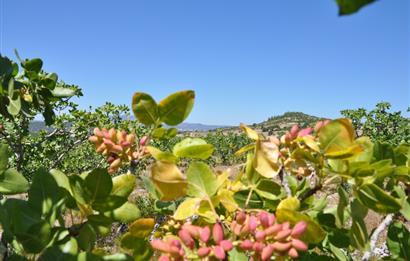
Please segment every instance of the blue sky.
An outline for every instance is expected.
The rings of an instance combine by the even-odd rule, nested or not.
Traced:
[[[196,105],[187,121],[211,124],[233,124],[258,122],[287,111],[302,111],[309,114],[327,117],[338,117],[341,109],[358,107],[373,108],[378,101],[390,101],[395,110],[405,110],[410,104],[409,61],[409,0],[381,0],[353,16],[339,17],[333,0],[298,1],[294,0],[145,0],[123,1],[37,0],[1,0],[1,54],[14,58],[13,49],[17,49],[22,57],[42,57],[47,71],[57,72],[65,82],[80,85],[86,95],[77,101],[82,107],[102,105],[106,100],[118,104],[129,104],[133,93],[138,90],[151,93],[158,100],[172,92],[184,89],[194,89],[197,94]]]

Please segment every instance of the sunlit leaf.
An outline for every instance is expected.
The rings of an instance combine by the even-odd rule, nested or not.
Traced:
[[[200,162],[194,162],[190,164],[187,173],[188,188],[187,193],[189,196],[201,198],[213,196],[216,192],[218,188],[217,183],[217,179],[215,174],[209,167],[209,166],[204,163]]]
[[[177,157],[173,154],[169,152],[164,152],[156,148],[151,146],[147,146],[147,149],[151,156],[158,161],[161,161],[169,163],[176,163],[177,159]]]
[[[214,149],[213,145],[209,144],[207,144],[205,140],[198,138],[185,138],[185,139],[178,143],[173,147],[173,154],[178,157],[182,157],[198,159],[205,159],[209,158],[212,154],[214,150]]]
[[[189,91],[181,91],[170,95],[164,99],[159,102],[159,112],[161,121],[171,126],[175,126],[183,122],[187,118],[191,111],[194,103],[195,95],[194,91],[187,90]]]
[[[117,176],[112,179],[113,186],[112,189],[111,194],[123,197],[128,197],[134,189],[136,182],[136,176],[132,174],[124,174]]]
[[[259,134],[254,130],[245,125],[246,124],[241,123],[240,126],[240,127],[250,139],[255,140],[259,140]]]
[[[194,215],[197,211],[200,205],[201,199],[199,198],[187,198],[179,205],[175,213],[174,214],[174,218],[177,220],[184,220]]]

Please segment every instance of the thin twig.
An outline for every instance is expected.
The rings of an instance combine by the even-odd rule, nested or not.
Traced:
[[[363,258],[362,256],[362,261],[369,261],[373,254],[376,247],[376,244],[381,233],[392,223],[394,218],[394,214],[390,214],[386,216],[382,222],[374,231],[370,239],[370,249],[364,253]]]
[[[313,195],[318,191],[323,188],[321,184],[319,184],[317,185],[308,191],[300,195],[299,198],[300,202],[302,202],[308,198]]]

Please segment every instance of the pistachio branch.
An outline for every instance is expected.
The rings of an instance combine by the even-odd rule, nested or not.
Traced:
[[[375,252],[376,244],[381,233],[393,222],[394,218],[394,214],[388,214],[384,219],[374,231],[370,239],[370,249],[364,253],[363,258],[362,256],[362,261],[369,261],[371,258],[373,253]]]

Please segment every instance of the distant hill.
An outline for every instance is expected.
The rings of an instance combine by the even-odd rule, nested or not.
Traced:
[[[177,126],[177,128],[181,131],[208,131],[217,129],[222,128],[227,128],[231,126],[213,125],[207,125],[199,123],[183,123]]]
[[[33,121],[31,123],[30,122],[29,131],[33,133],[33,132],[37,132],[46,128],[45,123],[42,121]]]
[[[250,126],[270,135],[274,133],[277,134],[282,134],[290,129],[293,125],[297,124],[302,128],[306,127],[311,126],[313,127],[316,122],[325,118],[309,115],[301,112],[287,112],[282,115],[270,117],[268,120],[258,123],[257,123]]]
[[[310,126],[314,126],[315,123],[323,118],[318,117],[310,115],[300,112],[287,112],[282,115],[270,117],[268,120],[250,125],[253,128],[270,135],[274,133],[279,135],[290,129],[295,123],[302,127]],[[235,127],[223,125],[209,125],[198,123],[182,123],[177,127],[180,131],[187,132],[205,132],[214,130],[219,129],[224,129],[228,131],[239,131],[239,128],[235,126]],[[40,121],[33,121],[30,126],[30,132],[36,132],[45,128],[44,122]]]

